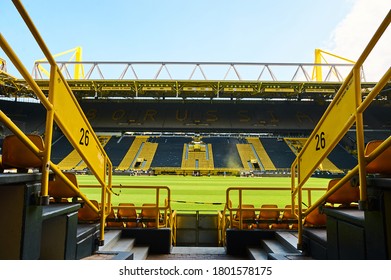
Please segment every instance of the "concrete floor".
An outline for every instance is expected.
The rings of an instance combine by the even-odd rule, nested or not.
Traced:
[[[148,255],[147,260],[242,260],[246,258],[239,256],[235,256],[227,255],[224,247],[173,247],[171,254],[152,255]]]

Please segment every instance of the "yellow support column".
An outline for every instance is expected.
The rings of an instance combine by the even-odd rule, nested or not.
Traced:
[[[320,65],[315,65],[314,67],[314,71],[312,79],[321,82],[323,80],[322,73],[322,66]],[[315,49],[315,64],[321,64],[322,60],[321,50],[319,49]],[[314,76],[315,73],[315,78]]]

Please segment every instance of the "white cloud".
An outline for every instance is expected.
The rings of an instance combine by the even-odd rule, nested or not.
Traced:
[[[330,49],[332,53],[354,60],[358,59],[365,48],[387,14],[390,10],[391,6],[389,0],[358,0],[354,2],[351,10],[335,29],[332,35],[330,45]],[[385,72],[391,66],[391,27],[390,25],[364,64],[364,71],[367,81],[378,81]]]

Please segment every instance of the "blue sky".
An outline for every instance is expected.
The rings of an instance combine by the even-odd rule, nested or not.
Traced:
[[[83,0],[52,1],[48,0],[24,0],[23,3],[53,54],[79,46],[83,46],[83,59],[91,61],[196,61],[231,62],[313,62],[315,48],[340,51],[339,55],[353,59],[357,58],[372,34],[391,7],[388,0],[331,0],[327,1],[309,0],[252,0],[232,1],[228,0],[168,1]],[[34,61],[43,56],[10,0],[0,0],[0,31],[14,49],[28,70],[32,69]],[[361,28],[342,31],[347,21],[363,23],[365,18],[366,25],[374,25],[364,34]],[[361,13],[369,5],[375,10],[373,14],[363,15],[353,13],[361,5]],[[360,43],[352,43],[345,38],[354,34],[359,34]],[[8,71],[15,76],[19,76],[12,66],[8,66]],[[389,56],[384,63],[390,67]],[[341,36],[350,44],[345,46]],[[7,59],[1,50],[0,56]],[[356,44],[358,50],[353,49]]]

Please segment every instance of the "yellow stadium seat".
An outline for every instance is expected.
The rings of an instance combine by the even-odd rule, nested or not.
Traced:
[[[359,201],[360,197],[360,192],[359,187],[353,187],[350,182],[349,180],[334,193],[326,199],[326,202],[332,204],[332,205],[337,204],[341,204],[341,206],[347,207],[351,205],[351,203],[356,203]],[[331,181],[330,179],[328,186],[328,190],[329,190],[334,186],[341,180],[339,179],[332,179]]]
[[[276,223],[277,222],[280,215],[280,211],[276,210],[260,210],[259,214],[258,219],[260,223],[258,223],[258,228],[264,229],[268,229],[274,227],[278,227]],[[265,204],[260,207],[262,208],[278,208],[278,206],[274,204]]]
[[[161,215],[158,209],[148,208],[143,208],[140,214],[140,219],[143,220],[147,220],[143,222],[145,227],[157,227],[156,222],[156,217],[158,216],[159,221],[159,225],[161,221]],[[156,206],[156,204],[152,204],[146,203],[141,206]]]
[[[100,219],[100,215],[91,209],[92,208],[85,203],[83,207],[79,209],[78,214],[78,220],[82,222],[98,222]],[[99,205],[97,201],[95,200],[91,200],[91,201],[99,210]]]
[[[250,208],[245,210],[240,211],[240,210],[237,211],[234,217],[233,226],[235,228],[239,228],[241,216],[242,216],[242,229],[252,229],[254,225],[256,218],[256,213],[254,212],[256,211],[250,209],[254,207],[254,205],[248,204],[242,204],[242,208]]]
[[[388,175],[391,175],[391,146],[390,146],[371,162],[367,165],[366,169],[367,173],[376,173]],[[383,143],[382,139],[369,142],[366,146],[365,153],[366,156],[373,152],[379,145]]]
[[[326,226],[327,218],[326,214],[322,213],[319,212],[319,208],[316,208],[312,211],[305,217],[304,224],[305,227],[324,227]]]
[[[64,198],[77,198],[78,194],[78,193],[71,189],[59,176],[55,176],[54,180],[49,182],[48,190],[49,196],[53,197],[56,201],[61,199]],[[76,176],[74,173],[64,173],[65,176],[78,188],[79,188]]]
[[[16,135],[10,135],[5,137],[3,141],[2,156],[2,164],[4,168],[15,168],[19,169],[40,168],[42,167],[42,160],[33,153]],[[44,143],[42,137],[38,135],[27,135],[28,138],[36,145],[39,150],[44,150]]]
[[[282,215],[282,220],[281,218],[282,223],[280,224],[274,225],[274,228],[285,229],[297,229],[298,226],[296,220],[297,222],[297,217],[291,212],[292,206],[290,205],[286,205]],[[295,209],[297,210],[295,212],[297,213],[298,206],[296,205]]]
[[[124,227],[124,223],[122,222],[111,221],[109,220],[114,220],[118,217],[115,214],[114,210],[112,207],[109,215],[108,215],[106,219],[106,223],[107,227]]]
[[[133,219],[136,221],[125,221],[125,223],[126,227],[131,228],[129,227],[135,228],[133,227],[138,227],[137,216],[136,210],[131,208],[119,208],[117,212],[117,215],[119,219],[123,218],[124,219]],[[120,202],[119,207],[124,206],[136,206],[132,203],[121,203]]]

